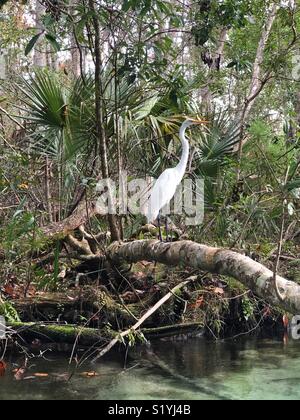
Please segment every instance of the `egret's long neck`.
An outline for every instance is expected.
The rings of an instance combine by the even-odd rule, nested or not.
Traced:
[[[184,176],[188,162],[189,156],[189,143],[185,136],[185,133],[188,126],[184,123],[181,127],[179,134],[182,146],[182,155],[179,163],[176,168],[177,168],[182,178]]]

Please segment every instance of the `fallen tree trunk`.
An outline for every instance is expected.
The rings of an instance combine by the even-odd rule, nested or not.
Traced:
[[[113,327],[117,321],[125,325],[131,324],[139,314],[139,310],[134,317],[133,313],[136,309],[135,305],[128,305],[128,307],[122,305],[111,298],[108,292],[100,289],[90,287],[86,287],[82,289],[71,290],[66,293],[50,293],[40,296],[36,296],[28,298],[19,299],[14,301],[14,306],[18,312],[22,321],[29,322],[42,321],[54,321],[58,320],[70,323],[77,323],[83,315],[88,319],[93,318],[95,314],[98,314],[98,320],[99,324],[105,324],[110,323]]]
[[[15,322],[8,325],[8,335],[12,337],[18,337],[31,342],[37,339],[42,343],[60,343],[74,345],[75,341],[79,346],[88,346],[101,345],[106,343],[119,333],[112,330],[110,332],[107,328],[97,329],[84,327],[73,325],[39,323],[27,322]],[[190,335],[192,336],[204,334],[203,325],[196,322],[192,322],[182,324],[170,325],[154,328],[146,328],[141,330],[142,334],[148,339]]]
[[[91,346],[97,343],[98,345],[105,344],[112,336],[109,335],[107,330],[101,330],[71,325],[43,324],[44,323],[32,323],[16,322],[10,324],[8,327],[8,336],[12,337],[21,338],[27,341],[32,341],[36,339],[43,343],[60,343],[74,345],[75,342],[83,346]]]
[[[264,299],[272,305],[280,307],[289,312],[295,314],[300,314],[300,285],[277,275],[276,279],[279,290],[284,300],[279,300],[274,283],[274,273],[264,266],[248,257],[232,251],[219,248],[215,248],[189,241],[183,241],[171,243],[164,243],[154,240],[141,240],[127,243],[114,243],[107,249],[107,255],[110,262],[114,264],[120,264],[125,262],[130,264],[145,260],[149,261],[153,261],[171,266],[188,267],[201,270],[233,277],[242,283],[250,289],[258,296]]]

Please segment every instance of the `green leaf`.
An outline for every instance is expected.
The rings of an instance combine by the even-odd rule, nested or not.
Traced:
[[[126,0],[123,2],[122,11],[126,12],[129,11],[130,7],[131,9],[132,3],[130,0]]]
[[[38,33],[40,34],[35,35],[29,42],[26,47],[25,52],[25,54],[27,57],[32,50],[42,34],[43,33]]]
[[[232,68],[237,66],[238,64],[238,62],[237,61],[234,61],[230,62],[227,66],[227,68]]]
[[[61,49],[60,45],[56,39],[52,34],[47,33],[45,36],[45,37],[49,42],[52,46],[55,52],[61,51],[59,50]]]
[[[296,179],[287,183],[285,187],[288,191],[292,191],[298,188],[300,188],[300,178],[299,178],[297,179]]]
[[[4,302],[4,303],[0,305],[0,314],[4,316],[8,322],[20,322],[20,319],[17,310],[16,310],[11,302]]]
[[[159,99],[159,97],[157,96],[152,96],[154,97],[150,98],[146,101],[137,109],[136,118],[137,120],[141,120],[145,118],[150,114],[154,107],[157,103]]]

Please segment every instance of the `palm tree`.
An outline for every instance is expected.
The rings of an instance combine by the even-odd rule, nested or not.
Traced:
[[[72,203],[75,192],[78,187],[78,181],[84,168],[90,165],[89,155],[93,145],[94,121],[93,114],[93,98],[94,92],[93,81],[92,77],[87,77],[84,83],[80,77],[74,82],[64,84],[57,74],[44,70],[40,70],[20,82],[19,87],[23,95],[21,99],[23,105],[21,109],[25,115],[23,119],[27,120],[29,147],[29,153],[45,157],[47,164],[55,164],[54,170],[57,174],[57,182],[54,190],[57,191],[58,214],[56,218],[60,219],[66,215]]]

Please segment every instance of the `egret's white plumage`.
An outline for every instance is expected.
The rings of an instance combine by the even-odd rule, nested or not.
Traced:
[[[185,133],[188,127],[192,125],[203,124],[204,122],[200,120],[187,119],[182,125],[180,129],[179,136],[182,146],[182,155],[179,163],[176,167],[165,170],[158,178],[151,192],[147,207],[147,218],[149,223],[154,222],[158,218],[160,210],[164,208],[171,200],[174,196],[177,188],[184,176],[188,162],[189,154],[189,143],[185,136]]]

